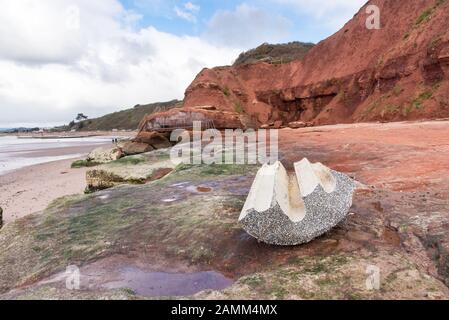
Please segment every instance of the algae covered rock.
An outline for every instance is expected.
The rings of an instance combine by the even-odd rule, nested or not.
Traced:
[[[115,161],[109,162],[101,165],[92,170],[88,170],[86,174],[87,190],[92,191],[102,190],[125,184],[142,184],[148,181],[157,180],[167,175],[175,168],[175,164],[169,158],[168,150],[156,150],[150,152],[132,156],[127,156]]]
[[[133,141],[137,143],[141,143],[149,145],[155,149],[163,149],[168,148],[172,146],[172,144],[169,139],[169,135],[165,135],[157,132],[146,132],[144,131],[139,133],[137,136]]]
[[[125,155],[124,154],[121,148],[117,147],[101,147],[95,149],[90,153],[89,154],[86,160],[89,161],[99,163],[106,163],[117,160],[123,157]]]
[[[269,244],[280,245],[296,245],[309,242],[329,231],[346,217],[352,204],[352,198],[355,187],[354,181],[344,174],[331,170],[320,163],[312,164],[306,159],[295,163],[295,175],[289,175],[281,163],[277,162],[273,165],[264,165],[258,172],[240,216],[239,220],[247,232],[259,240]]]

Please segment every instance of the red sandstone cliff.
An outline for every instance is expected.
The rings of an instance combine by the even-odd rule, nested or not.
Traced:
[[[292,121],[312,122],[316,124],[325,124],[382,120],[387,121],[410,119],[449,117],[449,0],[374,0],[368,2],[342,29],[310,50],[302,60],[276,65],[265,63],[203,70],[188,88],[185,95],[185,107],[210,106],[219,110],[240,113],[260,125],[281,120],[285,124]],[[381,10],[381,30],[366,29],[366,6],[376,4]]]

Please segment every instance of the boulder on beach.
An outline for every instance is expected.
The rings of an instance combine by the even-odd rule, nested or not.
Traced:
[[[170,135],[169,133],[164,135],[164,134],[156,132],[151,132],[141,131],[137,136],[137,137],[133,139],[133,142],[146,144],[149,145],[155,149],[164,149],[169,148],[173,145],[172,144],[169,139]]]
[[[169,150],[154,150],[149,152],[136,155],[123,157],[117,161],[113,161],[108,163],[102,164],[86,172],[86,178],[87,186],[86,191],[93,192],[106,189],[125,184],[132,184],[134,185],[143,184],[147,182],[161,179],[173,171],[176,165],[170,159]]]
[[[106,163],[117,160],[123,157],[125,155],[124,154],[121,148],[117,147],[107,148],[109,147],[102,147],[94,149],[89,155],[88,155],[86,160],[89,161],[99,163]]]
[[[307,127],[307,123],[300,121],[296,121],[294,122],[290,122],[288,125],[289,128],[294,129],[304,128]]]
[[[252,236],[265,243],[277,245],[295,245],[307,243],[329,231],[346,217],[352,204],[352,198],[355,187],[354,181],[346,175],[332,170],[319,163],[312,164],[306,158],[295,164],[295,174],[289,175],[281,163],[277,162],[272,165],[265,165],[259,170],[251,189],[239,219],[245,230]]]
[[[150,145],[146,143],[143,143],[131,141],[121,141],[123,142],[119,142],[117,146],[122,149],[123,153],[128,156],[140,154],[152,151],[154,148]]]

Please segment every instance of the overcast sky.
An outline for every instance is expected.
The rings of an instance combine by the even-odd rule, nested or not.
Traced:
[[[337,31],[367,0],[249,0],[245,1],[229,0],[193,0],[189,1],[163,0],[0,0],[0,128],[24,125],[51,125],[68,123],[79,111],[93,117],[139,104],[183,98],[184,90],[202,68],[231,64],[239,53],[265,42],[278,43],[292,41],[317,42]]]

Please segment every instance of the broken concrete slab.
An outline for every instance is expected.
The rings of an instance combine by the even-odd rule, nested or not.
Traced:
[[[239,219],[245,230],[252,236],[265,243],[277,245],[296,245],[309,242],[329,231],[346,217],[352,204],[352,198],[355,187],[354,181],[346,175],[332,170],[319,163],[312,164],[306,158],[294,164],[296,175],[289,175],[281,163],[277,162],[273,165],[265,165],[259,170],[251,189]]]

